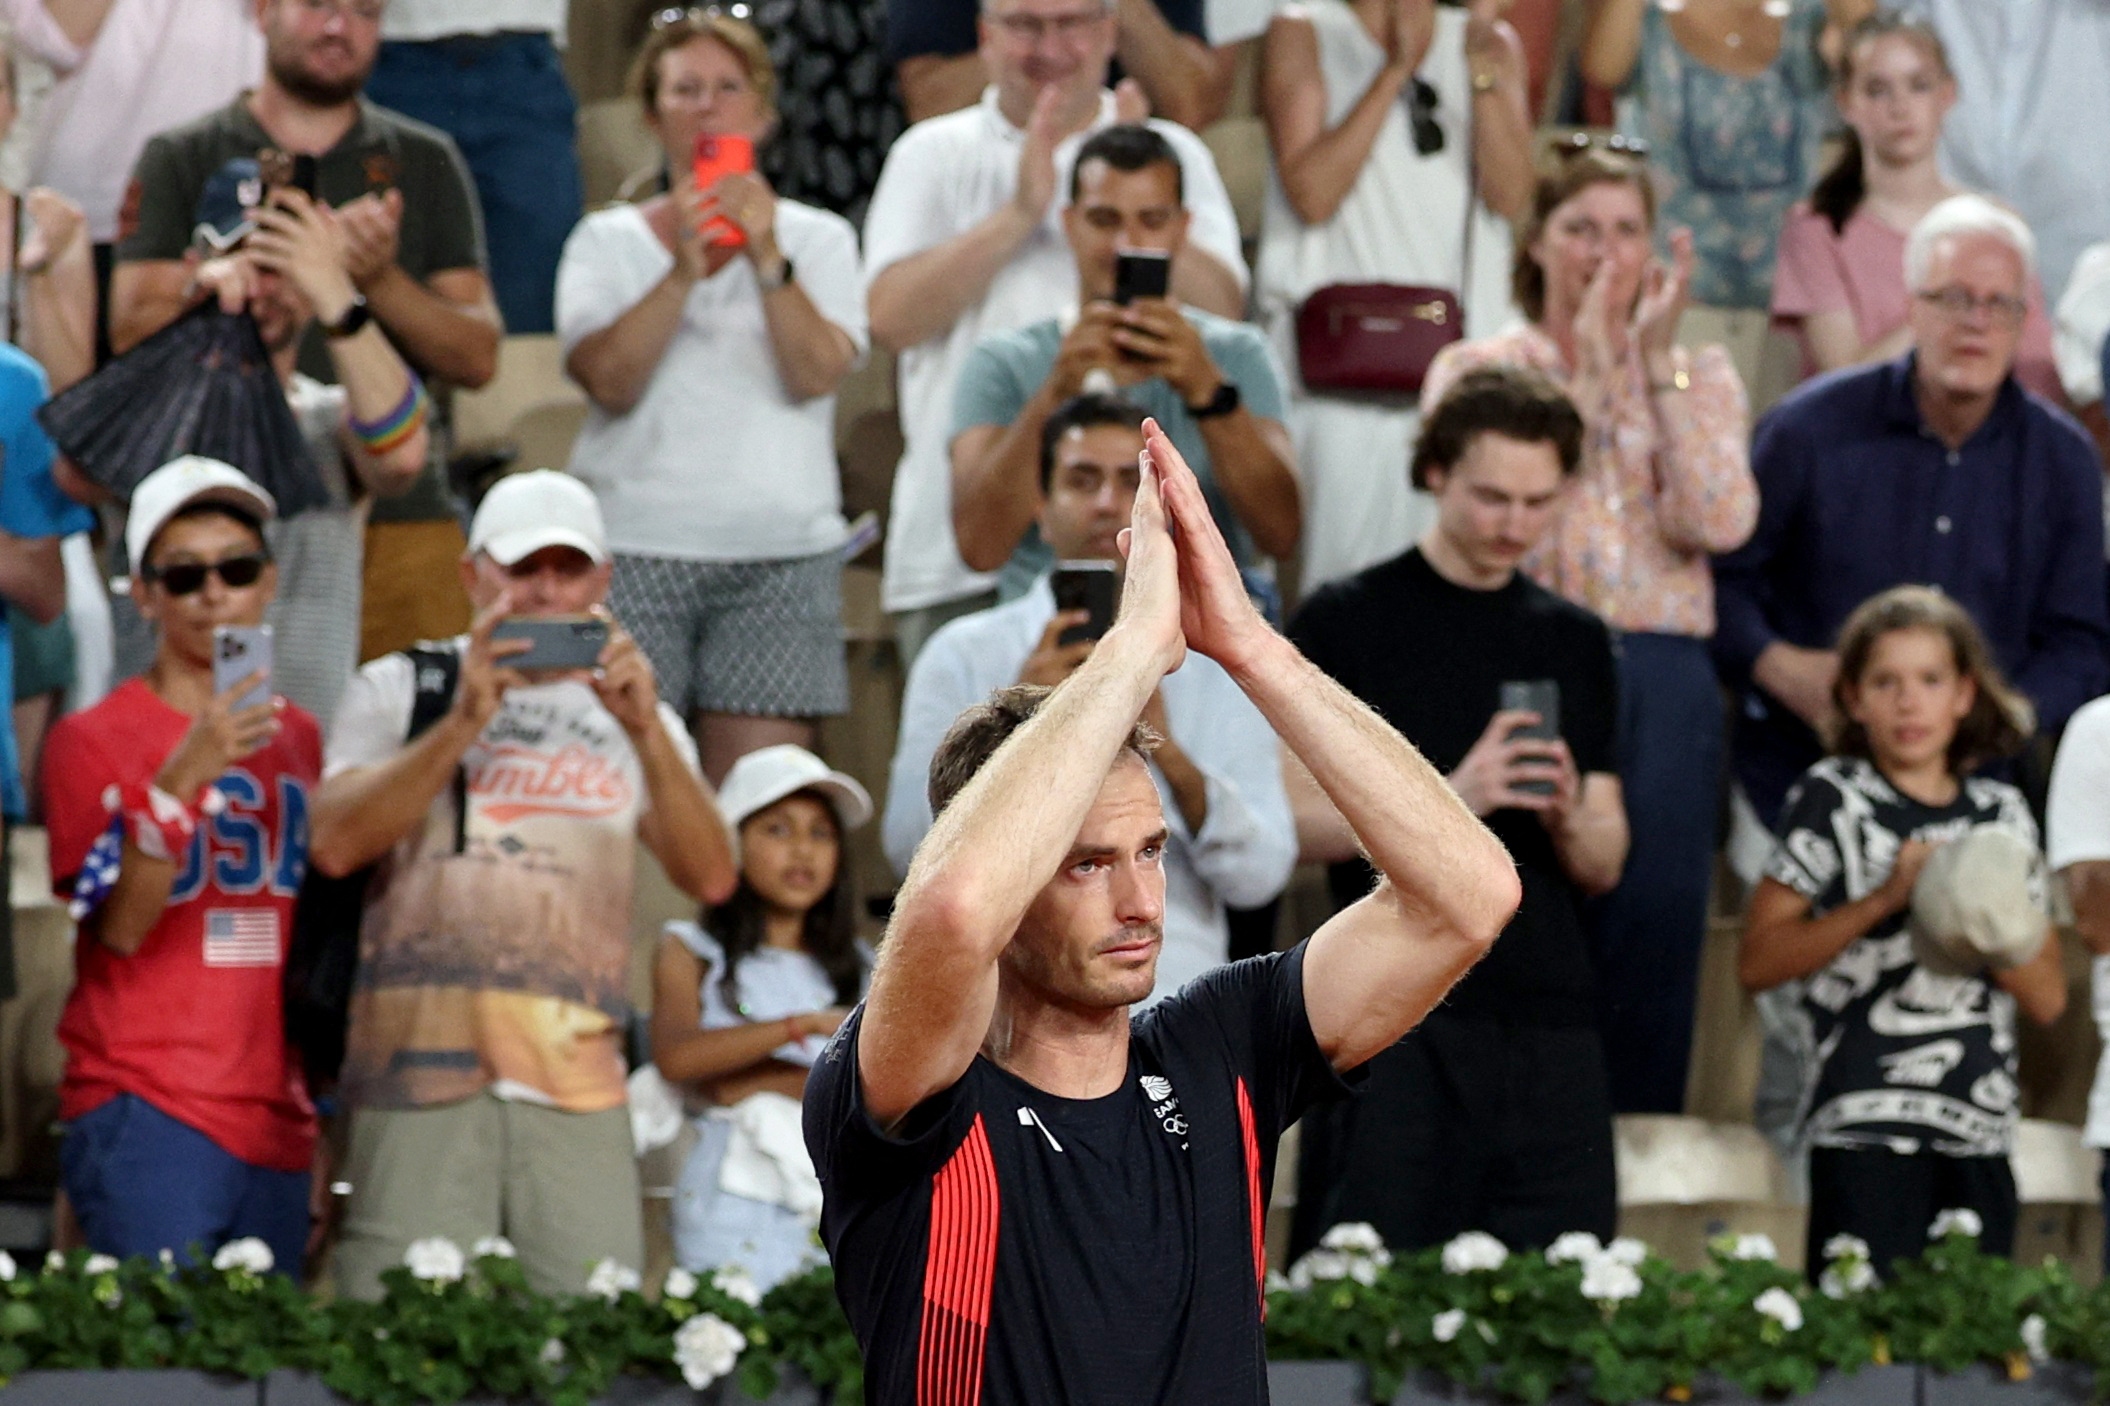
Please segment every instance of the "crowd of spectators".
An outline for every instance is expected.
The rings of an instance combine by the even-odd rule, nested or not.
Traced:
[[[2094,952],[2095,1017],[2110,1035],[2110,605],[2105,563],[2110,191],[2060,134],[2087,130],[2110,28],[2083,0],[1585,0],[1576,69],[1617,101],[1614,132],[1534,130],[1532,56],[1498,0],[771,0],[653,14],[630,83],[657,158],[626,201],[584,211],[560,0],[0,0],[14,50],[52,67],[24,190],[0,201],[7,342],[0,350],[0,675],[23,705],[0,741],[7,821],[48,823],[53,890],[80,922],[62,1098],[62,1229],[114,1254],[263,1237],[287,1268],[324,1243],[341,1292],[369,1296],[413,1239],[508,1237],[538,1287],[577,1288],[598,1259],[643,1266],[632,1092],[653,1069],[696,1117],[672,1220],[678,1260],[779,1281],[810,1260],[820,1191],[798,1129],[805,1078],[873,970],[849,849],[871,819],[897,876],[934,825],[931,762],[955,717],[1013,683],[1062,686],[1108,624],[1148,416],[1191,462],[1252,599],[1312,661],[1416,744],[1516,860],[1523,904],[1489,957],[1303,1136],[1294,1246],[1354,1219],[1411,1248],[1481,1229],[1519,1246],[1616,1229],[1613,1117],[1685,1108],[1710,901],[1748,886],[1739,975],[1766,1017],[1760,1120],[1808,1177],[1811,1244],[1845,1232],[1902,1255],[1939,1208],[1971,1206],[2003,1253],[2016,1227],[2017,1015],[2053,1022],[2068,997],[2055,914]],[[1160,998],[1262,939],[1298,861],[1322,866],[1336,908],[1372,891],[1356,837],[1222,667],[1191,656],[1144,708],[1166,824]],[[322,482],[322,506],[288,513],[238,465],[180,456],[119,499],[56,453],[36,409],[206,302],[253,321]],[[906,685],[884,797],[822,760],[821,720],[849,712],[836,397],[875,350],[893,357],[900,427],[880,583]],[[567,465],[522,465],[467,501],[450,473],[449,392],[491,382],[504,333],[552,334],[588,408]],[[1313,300],[1372,285],[1453,312],[1428,360],[1384,392],[1306,382]],[[341,1070],[308,1067],[285,1043],[280,970],[325,876],[358,916]],[[1209,143],[1248,58],[1269,162],[1253,264]],[[700,910],[661,936],[648,1018],[629,1009],[631,898],[639,845]],[[276,627],[269,698],[215,675],[219,630]],[[593,649],[550,671],[510,626],[555,618]],[[1758,384],[1768,336],[1800,362],[1782,399]],[[2110,1147],[2110,1059],[2085,1134]]]

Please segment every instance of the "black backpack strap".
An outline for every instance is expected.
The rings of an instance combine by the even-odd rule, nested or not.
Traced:
[[[411,715],[405,739],[406,743],[413,741],[443,718],[451,707],[459,679],[461,660],[460,652],[452,643],[416,645],[404,652],[412,664],[414,689]],[[464,770],[457,765],[451,788],[455,806],[454,853],[462,853],[466,843],[466,779]]]

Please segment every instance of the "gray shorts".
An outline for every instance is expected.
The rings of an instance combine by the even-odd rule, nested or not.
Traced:
[[[746,562],[713,562],[617,553],[608,603],[617,620],[634,636],[654,667],[662,698],[685,718],[698,711],[769,717],[801,718],[842,714],[848,711],[848,686],[841,615],[841,556],[833,550],[810,557]]]

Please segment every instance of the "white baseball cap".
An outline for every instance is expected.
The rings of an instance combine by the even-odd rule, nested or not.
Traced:
[[[549,546],[567,546],[577,549],[599,565],[609,560],[601,511],[592,490],[570,474],[548,469],[536,469],[502,477],[489,489],[473,517],[469,535],[469,551],[486,553],[501,566],[510,566]]]
[[[270,493],[239,470],[225,462],[200,455],[185,455],[160,466],[140,481],[129,499],[126,544],[133,573],[140,573],[153,539],[167,522],[183,509],[199,503],[221,503],[266,521],[276,517],[276,504]]]
[[[810,789],[824,794],[835,810],[840,826],[846,831],[860,827],[871,818],[873,807],[868,791],[850,775],[832,769],[810,751],[793,744],[778,744],[744,754],[733,764],[718,791],[719,807],[737,843],[738,829],[746,818],[786,797]]]
[[[1982,825],[1932,851],[1915,884],[1909,916],[1915,957],[1923,966],[1944,975],[1974,974],[1987,966],[2010,968],[2032,960],[2047,939],[2050,926],[2037,851],[2028,842],[2006,830]]]

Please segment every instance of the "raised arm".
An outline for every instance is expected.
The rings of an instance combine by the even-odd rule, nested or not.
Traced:
[[[1591,0],[1578,55],[1579,65],[1586,80],[1597,86],[1615,91],[1625,86],[1639,56],[1642,28],[1648,0]]]
[[[1146,425],[1148,453],[1162,469],[1165,499],[1181,543],[1181,630],[1191,647],[1217,660],[1243,689],[1349,826],[1382,878],[1374,892],[1334,917],[1313,937],[1305,963],[1306,1002],[1315,1037],[1335,1068],[1358,1066],[1407,1032],[1490,946],[1520,902],[1521,890],[1510,856],[1413,746],[1266,626],[1251,603],[1191,470],[1156,425]]]
[[[1033,899],[1059,868],[1153,690],[1185,654],[1179,628],[1177,562],[1158,490],[1147,473],[1137,496],[1121,614],[1086,662],[994,755],[936,819],[909,868],[869,992],[857,1044],[865,1108],[881,1127],[891,1127],[927,1098],[955,1082],[967,1070],[988,1031],[997,996],[997,962]]]
[[[1172,28],[1153,0],[1118,0],[1118,37],[1116,54],[1124,70],[1141,84],[1155,114],[1198,132],[1223,116],[1232,86],[1234,57],[1217,51],[1201,40]]]
[[[1658,430],[1656,519],[1659,531],[1670,545],[1685,552],[1717,554],[1735,550],[1751,536],[1759,515],[1759,497],[1747,449],[1749,422],[1747,393],[1725,351],[1711,345],[1690,356],[1675,342],[1687,303],[1694,257],[1691,233],[1681,228],[1671,233],[1672,263],[1652,263],[1635,311],[1633,340],[1641,355]]]

